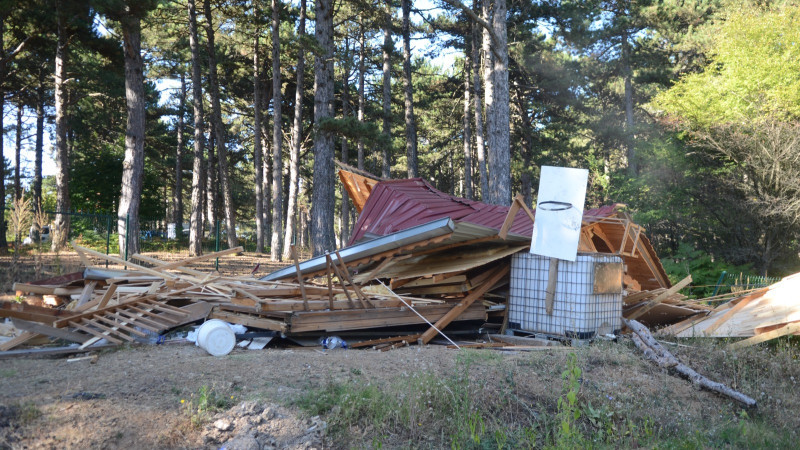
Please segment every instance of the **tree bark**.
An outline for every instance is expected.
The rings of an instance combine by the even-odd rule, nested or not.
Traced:
[[[68,58],[68,50],[67,19],[62,2],[57,2],[57,40],[55,62],[55,121],[56,147],[55,151],[56,167],[56,213],[51,234],[51,251],[59,251],[66,247],[69,235],[70,218],[69,214],[61,214],[70,210],[69,189],[69,169],[70,165],[67,138],[67,113],[66,66]],[[4,226],[0,236],[0,247],[4,247],[5,237],[5,230]]]
[[[263,208],[264,204],[263,177],[263,152],[261,138],[262,134],[261,93],[262,89],[261,82],[259,52],[259,43],[261,30],[257,26],[254,41],[253,69],[254,75],[254,89],[253,93],[254,97],[254,160],[255,178],[254,182],[255,192],[256,234],[256,253],[263,253],[265,250],[264,227],[264,215]]]
[[[470,51],[465,48],[464,73],[464,88],[463,125],[464,131],[463,135],[464,159],[464,189],[463,194],[465,198],[472,199],[473,195],[472,188],[472,136],[470,124],[471,101],[470,96],[470,88],[471,66]]]
[[[358,83],[358,115],[357,117],[359,124],[363,124],[365,108],[365,56],[366,52],[365,45],[365,33],[363,21],[363,16],[359,16],[359,48]],[[358,157],[357,166],[359,170],[364,170],[364,144],[363,137],[359,137],[358,142]]]
[[[212,111],[212,120],[214,125],[215,139],[218,158],[219,174],[225,213],[227,241],[230,249],[238,246],[238,240],[236,235],[235,214],[229,177],[227,153],[224,128],[222,120],[217,73],[213,21],[209,0],[204,0],[204,10],[206,22],[207,45],[209,60],[209,82]]]
[[[127,118],[125,144],[125,155],[123,163],[122,186],[118,214],[118,227],[120,255],[125,256],[140,253],[139,240],[139,210],[141,197],[144,162],[145,118],[143,60],[141,53],[141,21],[139,17],[128,15],[121,20],[125,66],[125,83]]]
[[[413,89],[411,67],[410,36],[410,12],[411,0],[402,0],[402,12],[403,16],[402,27],[404,60],[403,60],[405,108],[406,152],[409,178],[414,178],[419,176],[417,156],[417,133],[413,105]]]
[[[383,115],[383,131],[384,141],[382,147],[382,178],[391,178],[392,139],[391,134],[391,54],[393,50],[392,31],[392,7],[391,0],[386,0],[384,32],[383,55],[383,95],[382,99]]]
[[[202,252],[203,206],[203,183],[204,179],[203,168],[203,155],[205,145],[203,99],[201,72],[198,43],[197,21],[195,0],[188,0],[189,28],[189,38],[191,55],[192,73],[193,105],[194,126],[193,169],[192,182],[190,232],[190,256],[199,256]]]
[[[6,65],[4,35],[5,37],[5,22],[8,12],[0,12],[0,250],[6,249],[8,245],[6,238],[7,225],[5,218],[6,199],[5,184],[5,175],[4,140],[4,118],[5,94],[4,84],[6,75]],[[56,64],[59,64],[57,59]]]
[[[621,52],[621,62],[624,81],[625,121],[625,131],[624,135],[626,151],[626,155],[628,162],[628,172],[629,176],[637,176],[639,172],[638,161],[635,153],[634,138],[633,94],[632,79],[632,71],[630,59],[630,51],[629,34],[627,29],[623,29],[622,35]]]
[[[44,70],[40,70],[39,75],[39,83],[37,87],[37,93],[36,114],[37,118],[36,127],[35,159],[33,189],[34,195],[34,207],[36,211],[41,211],[42,207],[42,167],[44,126],[45,112],[44,114],[45,98],[45,74]]]
[[[343,119],[347,119],[350,114],[350,97],[349,93],[350,61],[350,41],[346,37],[344,41],[343,75],[342,86],[343,86],[342,95],[342,111]],[[348,193],[343,185],[340,190],[342,202],[341,215],[342,223],[340,231],[340,241],[343,247],[349,241],[350,229],[350,203]],[[341,143],[341,161],[345,164],[349,164],[349,145],[347,136],[343,136]]]
[[[23,124],[22,120],[23,116],[23,104],[18,99],[17,112],[15,150],[14,188],[14,199],[18,200],[22,197],[21,176],[21,160],[22,140]]]
[[[506,23],[506,0],[495,0],[493,5],[492,26],[496,40],[491,78],[492,84],[491,108],[487,107],[487,111],[489,122],[489,194],[484,200],[491,204],[510,205],[511,199],[510,152],[510,119],[508,73],[508,57]]]
[[[485,33],[480,35],[477,23],[473,27],[473,46],[472,51],[474,103],[475,115],[476,152],[478,161],[480,181],[480,189],[481,199],[485,199],[488,194],[488,177],[485,154],[486,153],[484,129],[483,110],[483,98],[481,90],[481,61],[485,62],[487,58],[490,58],[491,53],[486,53],[485,47],[482,59],[478,42],[479,35],[483,36],[482,45],[484,48],[486,44],[486,40]]]
[[[284,240],[283,258],[288,259],[290,255],[290,245],[295,242],[297,224],[296,223],[298,199],[299,167],[299,159],[302,136],[302,107],[304,91],[305,49],[304,43],[306,14],[306,0],[301,0],[298,32],[299,43],[296,79],[296,86],[294,112],[294,119],[292,131],[292,146],[290,154],[290,174],[286,226]]]
[[[334,160],[333,134],[324,127],[324,122],[332,117],[333,90],[334,86],[333,71],[333,0],[316,0],[315,5],[316,22],[315,35],[319,51],[315,54],[315,75],[314,120],[317,129],[314,145],[313,184],[312,196],[311,229],[314,257],[334,249],[334,212],[333,207],[335,202],[334,187]]]
[[[185,142],[184,141],[184,129],[185,125],[184,121],[186,105],[186,86],[185,73],[181,69],[180,79],[181,83],[180,92],[177,131],[177,141],[175,168],[175,184],[173,217],[173,221],[176,226],[176,234],[181,235],[183,228],[183,214],[184,210],[183,203],[183,159]]]
[[[209,226],[210,235],[212,239],[216,237],[219,214],[219,207],[218,202],[219,198],[218,179],[219,174],[217,160],[217,156],[215,152],[214,124],[212,118],[207,124],[209,131],[209,139],[207,142],[207,151],[208,155],[206,173],[206,215]]]
[[[283,211],[282,142],[282,103],[280,61],[280,36],[279,32],[280,16],[280,8],[281,4],[279,0],[272,0],[272,54],[273,88],[273,159],[272,200],[273,206],[271,242],[270,255],[271,259],[280,261],[282,257],[281,249],[283,234],[283,220],[282,215]]]

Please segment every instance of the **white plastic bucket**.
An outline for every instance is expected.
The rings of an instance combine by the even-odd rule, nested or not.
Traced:
[[[211,319],[202,324],[198,330],[197,337],[197,344],[213,356],[224,356],[231,352],[236,343],[236,338],[234,333],[225,321],[215,319]]]

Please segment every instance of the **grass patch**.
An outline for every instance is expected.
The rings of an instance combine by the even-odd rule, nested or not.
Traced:
[[[14,369],[0,369],[0,378],[11,378],[16,376],[18,372]]]
[[[774,419],[781,412],[768,410],[749,413],[708,392],[697,392],[686,382],[654,369],[618,345],[568,353],[529,355],[542,361],[527,363],[525,358],[505,359],[500,353],[474,350],[458,352],[453,369],[444,373],[422,370],[386,380],[370,380],[358,370],[350,370],[350,380],[333,382],[308,390],[292,403],[311,415],[320,415],[329,423],[327,431],[335,448],[449,448],[453,449],[522,448],[576,449],[583,448],[657,448],[674,449],[727,448],[793,448],[797,440],[795,428]],[[721,372],[728,373],[749,385],[773,374],[757,376],[755,369],[741,367],[741,361],[724,360],[732,357],[721,352],[711,357],[722,359]],[[667,380],[696,402],[689,405],[675,398],[661,399],[664,391],[652,391],[652,386],[662,386]],[[657,378],[643,390],[632,377]],[[790,380],[796,368],[782,375]],[[750,357],[740,355],[749,364],[755,363]],[[718,412],[710,414],[701,408],[710,408]],[[784,355],[777,358],[786,363]]]

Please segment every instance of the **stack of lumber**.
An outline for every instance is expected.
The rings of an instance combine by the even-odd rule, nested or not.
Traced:
[[[660,334],[680,337],[737,337],[748,338],[730,345],[735,348],[752,345],[787,335],[800,335],[800,297],[796,294],[800,289],[800,273],[785,278],[781,281],[765,288],[759,289],[730,301],[715,308],[702,315],[688,319],[661,330]]]

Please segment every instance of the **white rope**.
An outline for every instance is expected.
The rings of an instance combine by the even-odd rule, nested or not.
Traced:
[[[453,345],[458,349],[462,349],[458,345],[440,330],[436,326],[430,322],[422,315],[418,312],[408,303],[401,297],[393,291],[377,278],[375,279],[389,292],[396,297],[407,307],[425,321],[429,325],[433,328]]]

